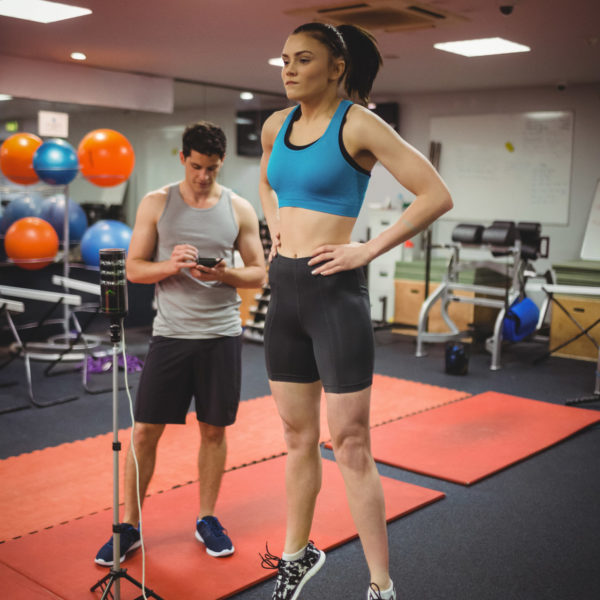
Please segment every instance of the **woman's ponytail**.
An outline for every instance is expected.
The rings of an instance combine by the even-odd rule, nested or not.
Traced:
[[[368,102],[370,93],[375,79],[383,61],[374,36],[364,29],[351,25],[341,25],[337,27],[344,40],[347,51],[347,64],[344,79],[344,87],[349,97],[355,97],[364,104]]]

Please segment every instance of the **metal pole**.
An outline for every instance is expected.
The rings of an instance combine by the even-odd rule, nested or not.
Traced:
[[[63,275],[65,278],[69,278],[70,272],[69,251],[70,241],[69,228],[70,230],[69,209],[69,184],[64,185],[65,206],[63,220]],[[64,304],[63,309],[63,326],[65,338],[65,342],[68,343],[69,337],[69,327],[71,312],[70,307]]]
[[[117,573],[120,569],[120,535],[119,502],[119,454],[120,446],[118,437],[118,342],[113,335],[112,369],[113,401],[113,563],[114,561],[113,570]],[[114,583],[115,590],[114,595],[115,600],[120,600],[120,578],[117,577]],[[111,329],[116,326],[113,322]]]

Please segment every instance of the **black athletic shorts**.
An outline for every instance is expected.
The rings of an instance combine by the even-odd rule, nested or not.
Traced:
[[[271,262],[269,273],[271,295],[265,325],[264,335],[267,371],[270,380],[303,383],[321,381],[326,392],[343,393],[358,391],[371,386],[374,363],[374,341],[369,298],[364,272],[361,268],[325,276],[310,274],[315,266],[308,266],[309,257],[295,259],[277,255]]]
[[[235,421],[240,398],[241,378],[241,336],[204,339],[186,339],[152,336],[138,387],[134,414],[136,421],[155,424],[184,423],[193,395],[198,420],[214,426],[227,426]]]

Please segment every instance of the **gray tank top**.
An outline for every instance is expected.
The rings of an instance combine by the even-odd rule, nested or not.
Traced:
[[[187,268],[155,284],[157,312],[153,322],[153,335],[191,339],[241,335],[241,321],[239,311],[240,299],[235,288],[221,282],[202,282],[192,277]],[[234,244],[239,230],[234,214],[231,197],[231,191],[223,186],[219,201],[213,207],[202,209],[192,207],[185,203],[179,190],[179,183],[169,185],[165,208],[157,224],[158,240],[155,261],[167,260],[176,244],[186,243],[196,246],[201,257],[223,257],[228,267],[233,265]]]

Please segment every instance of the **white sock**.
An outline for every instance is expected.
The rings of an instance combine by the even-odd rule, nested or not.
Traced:
[[[392,581],[390,585],[387,589],[384,590],[380,590],[380,593],[382,600],[389,600],[393,598],[394,598],[394,585]]]
[[[290,561],[295,561],[301,559],[305,554],[307,546],[305,546],[305,547],[298,551],[294,553],[288,554],[284,552],[283,554],[282,552],[282,559],[289,562]]]

